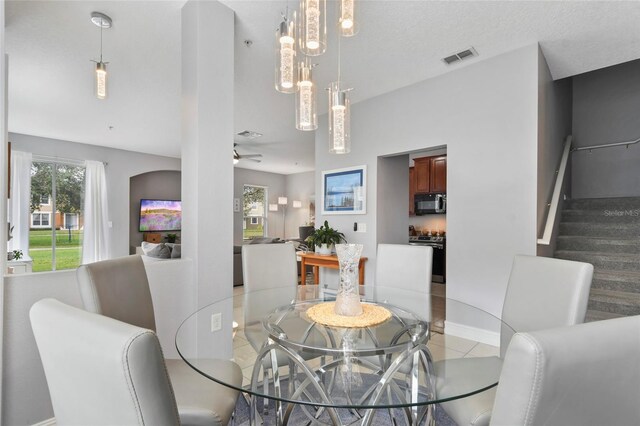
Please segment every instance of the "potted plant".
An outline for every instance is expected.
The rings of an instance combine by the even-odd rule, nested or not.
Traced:
[[[177,234],[175,233],[168,233],[165,237],[168,243],[175,243],[177,240]]]
[[[343,233],[339,232],[328,225],[328,221],[324,221],[324,225],[314,231],[306,240],[309,245],[315,247],[316,252],[321,255],[330,255],[334,245],[342,242],[346,242],[346,240]]]

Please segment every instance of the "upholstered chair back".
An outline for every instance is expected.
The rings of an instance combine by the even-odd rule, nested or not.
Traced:
[[[243,282],[244,280],[245,291],[255,291],[265,289],[284,287],[290,286],[294,289],[297,283],[297,263],[294,245],[289,243],[282,244],[259,244],[243,245],[242,250]]]
[[[376,262],[375,289],[377,300],[384,301],[418,315],[427,321],[431,321],[430,301],[431,289],[433,248],[426,246],[415,246],[395,244],[378,244]],[[416,294],[423,294],[425,297],[416,297]]]
[[[639,425],[640,416],[640,316],[635,316],[526,333],[517,333],[512,339],[505,356],[490,424],[495,425]]]
[[[53,299],[46,299],[35,303],[30,312],[31,323],[47,380],[57,425],[143,425],[174,426],[180,424],[175,400],[158,339],[154,332],[66,305]]]
[[[141,256],[137,255],[124,257],[82,265],[77,270],[77,276],[81,297],[84,307],[87,311],[103,315],[140,327],[156,331],[156,327],[152,300],[146,272]]]
[[[514,259],[503,306],[502,320],[518,333],[572,325],[584,322],[593,274],[593,265],[585,263],[543,257],[516,255]],[[513,333],[504,327],[501,333],[501,356],[503,356]]]

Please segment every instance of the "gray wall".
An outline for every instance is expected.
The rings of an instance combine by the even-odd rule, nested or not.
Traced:
[[[310,212],[310,203],[315,203],[315,172],[305,172],[286,175],[285,181],[286,183],[286,192],[289,202],[289,206],[286,217],[286,230],[287,238],[299,238],[299,227],[308,223],[311,215],[315,213]],[[293,200],[301,201],[303,207],[294,209],[291,204]]]
[[[408,225],[409,181],[408,154],[390,157],[378,157],[377,164],[378,183],[377,188],[377,217],[376,230],[378,243],[397,244],[406,244],[408,240]]]
[[[369,257],[365,281],[372,283],[374,278],[376,245],[379,240],[376,230],[378,219],[376,212],[378,179],[377,158],[446,145],[448,158],[447,268],[448,272],[447,296],[472,303],[499,316],[513,257],[516,253],[535,254],[536,245],[538,46],[533,45],[505,54],[476,62],[452,72],[352,105],[352,152],[347,155],[332,155],[327,152],[327,118],[323,115],[316,137],[316,194],[321,197],[321,171],[367,164],[367,215],[326,216],[332,225],[345,233],[350,242],[365,244],[364,255]],[[368,233],[353,233],[352,227],[354,220],[367,223]],[[318,206],[319,221],[324,219]]]
[[[242,225],[243,217],[242,208],[243,188],[245,184],[268,187],[267,195],[268,199],[268,203],[274,204],[278,202],[278,197],[286,195],[286,176],[280,174],[263,172],[235,167],[234,170],[234,193],[233,198],[240,198],[240,212],[233,212],[233,233],[235,245],[241,245],[243,240],[242,235]],[[266,212],[267,216],[267,236],[283,238],[283,222],[281,205],[278,212]],[[287,214],[291,214],[291,200],[289,200],[289,205],[287,209]]]
[[[130,177],[151,171],[162,170],[180,170],[180,159],[159,156],[103,147],[27,135],[11,133],[9,137],[12,144],[12,149],[31,152],[35,154],[81,160],[94,160],[107,162],[106,175],[108,191],[109,213],[109,218],[112,223],[111,246],[111,253],[112,257],[124,256],[129,254],[130,199],[129,192]]]
[[[586,146],[632,140],[640,138],[640,121],[637,116],[640,109],[640,59],[573,77],[573,132],[575,146]],[[623,146],[592,151],[583,151],[572,154],[572,198],[587,198],[640,196],[640,143],[627,149]]]
[[[135,248],[141,245],[143,238],[143,233],[139,231],[140,199],[181,200],[181,173],[178,171],[154,171],[134,176],[130,178],[130,200],[129,233],[129,241],[130,249],[129,254],[135,254]]]
[[[572,132],[572,86],[571,79],[553,81],[547,62],[541,50],[539,48],[538,76],[538,140],[537,195],[537,237],[542,237],[547,218],[548,208],[556,181],[556,172],[560,164],[565,139]],[[552,257],[555,247],[555,237],[552,237],[552,242],[549,246],[539,245],[537,255]],[[568,172],[565,177],[567,183],[571,178]],[[563,208],[561,203],[558,210],[558,216]],[[559,223],[559,217],[556,221],[556,229]]]

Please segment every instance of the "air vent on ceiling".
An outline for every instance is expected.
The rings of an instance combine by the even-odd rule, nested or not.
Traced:
[[[253,131],[246,130],[238,133],[237,134],[237,135],[250,139],[254,139],[263,136],[261,133]]]
[[[442,59],[447,65],[450,65],[469,58],[473,57],[478,56],[477,51],[472,47],[469,48],[446,57]]]

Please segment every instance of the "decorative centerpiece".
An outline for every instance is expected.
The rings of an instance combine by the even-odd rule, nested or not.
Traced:
[[[363,246],[360,244],[336,244],[336,250],[339,262],[340,280],[340,284],[335,305],[335,313],[339,315],[352,317],[361,315],[363,312],[360,300],[358,274],[358,268]]]

